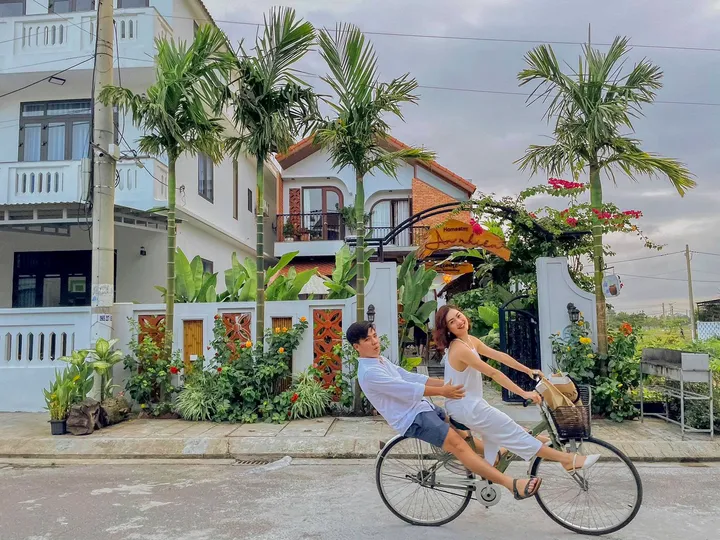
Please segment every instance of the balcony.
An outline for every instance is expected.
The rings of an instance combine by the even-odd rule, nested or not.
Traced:
[[[355,234],[345,223],[340,213],[313,213],[311,214],[285,214],[277,216],[277,227],[278,241],[275,247],[275,256],[279,257],[289,252],[299,251],[301,256],[332,256],[341,248],[347,238]],[[418,226],[409,228],[401,232],[384,247],[386,252],[399,251],[408,251],[419,244],[425,237],[429,228],[425,226]],[[393,231],[394,227],[368,227],[372,238],[380,239],[384,238]]]
[[[69,161],[0,163],[0,205],[50,204],[80,202],[85,198],[90,168],[89,160]],[[122,161],[118,163],[115,193],[115,202],[119,205],[145,211],[157,206],[167,199],[167,169],[165,165],[152,158],[141,160],[142,168],[134,161]]]
[[[12,38],[0,42],[0,69],[5,73],[21,73],[46,72],[77,63],[83,55],[93,56],[95,46],[96,18],[94,11],[93,12],[64,13],[61,17],[53,14],[29,15],[3,18],[0,22],[0,35]],[[148,67],[153,64],[148,55],[154,53],[154,39],[173,35],[172,28],[154,8],[116,9],[117,42],[114,47],[119,51],[121,68]],[[92,62],[88,62],[77,69],[88,69],[92,67]]]

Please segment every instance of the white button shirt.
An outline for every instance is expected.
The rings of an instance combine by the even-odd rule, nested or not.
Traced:
[[[358,381],[361,388],[370,402],[385,419],[392,428],[401,434],[405,433],[419,413],[433,410],[433,406],[424,398],[425,385],[429,376],[409,372],[397,366],[385,358],[379,358],[359,358]]]

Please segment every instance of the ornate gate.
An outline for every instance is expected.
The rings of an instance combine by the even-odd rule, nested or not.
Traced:
[[[534,369],[540,369],[541,364],[540,353],[539,328],[537,312],[533,309],[525,309],[507,308],[514,302],[529,296],[523,295],[514,298],[499,308],[500,336],[500,349],[524,365]],[[528,391],[534,389],[535,383],[528,377],[522,373],[502,365],[502,372],[521,388]],[[506,402],[522,402],[523,398],[503,388],[502,399]]]

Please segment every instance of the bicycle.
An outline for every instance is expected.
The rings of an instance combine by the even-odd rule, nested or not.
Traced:
[[[529,463],[528,474],[543,478],[543,484],[535,497],[542,510],[559,525],[576,533],[599,536],[620,530],[634,519],[642,505],[643,491],[640,476],[630,459],[611,444],[591,436],[591,390],[581,385],[578,389],[582,405],[550,409],[544,401],[540,407],[542,419],[530,432],[534,437],[547,430],[553,448],[586,455],[601,454],[601,458],[590,470],[568,473],[561,464],[536,457]],[[467,507],[474,494],[479,502],[488,509],[499,502],[504,488],[475,475],[461,464],[455,456],[423,441],[398,435],[381,446],[376,461],[376,483],[382,500],[393,514],[412,525],[437,526],[446,524],[460,516]],[[504,473],[515,457],[509,450],[496,463],[495,468]],[[477,453],[471,431],[466,426],[449,418],[450,423],[459,430],[469,432],[468,442]],[[602,510],[607,510],[609,517],[602,517]],[[399,489],[392,481],[400,483]]]

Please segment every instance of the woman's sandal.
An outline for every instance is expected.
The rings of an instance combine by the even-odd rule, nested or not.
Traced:
[[[576,460],[579,454],[575,453],[573,457],[572,465],[572,469],[565,469],[566,472],[571,475],[575,474],[578,470],[582,471],[591,468],[598,461],[601,456],[600,454],[595,454],[586,456],[586,460],[583,464],[583,466],[578,468],[576,465]]]
[[[513,479],[513,495],[516,500],[524,500],[531,497],[536,495],[542,483],[542,479],[532,476],[531,476],[523,491],[522,495],[518,492],[517,485],[518,479]],[[528,490],[533,479],[536,480],[534,488],[530,491]]]

